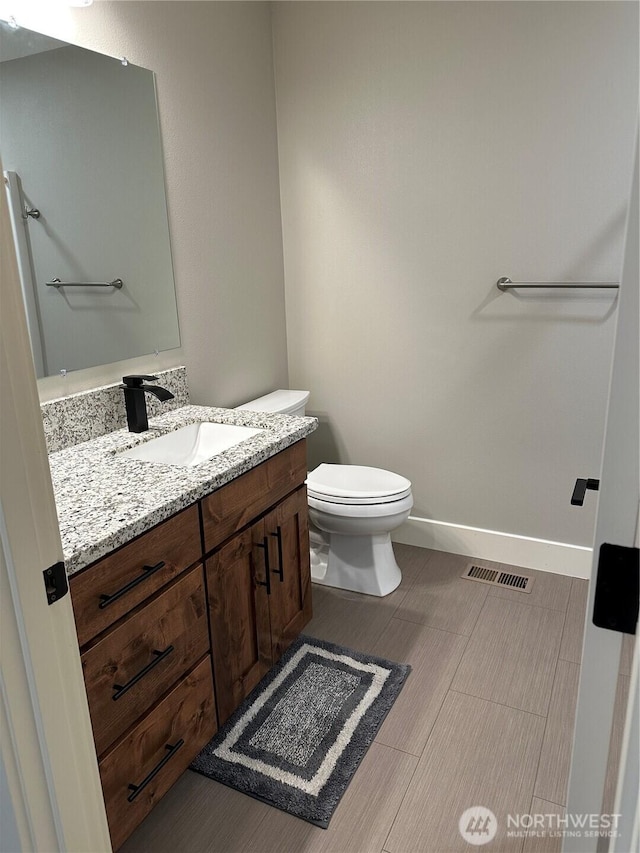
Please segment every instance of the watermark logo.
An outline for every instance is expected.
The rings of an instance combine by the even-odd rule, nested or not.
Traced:
[[[506,815],[506,837],[523,839],[535,837],[544,838],[606,838],[619,837],[618,829],[620,814],[564,813],[521,813]],[[495,837],[498,829],[498,822],[494,813],[484,806],[474,806],[465,810],[458,820],[459,833],[467,843],[476,846],[486,845]]]
[[[507,837],[514,838],[540,837],[563,838],[607,838],[618,837],[618,821],[622,814],[570,813],[566,814],[550,813],[507,814]]]
[[[495,836],[498,828],[497,820],[494,813],[489,809],[483,806],[474,806],[464,811],[459,820],[458,824],[460,833],[464,840],[473,845],[478,846],[486,844],[492,840]]]

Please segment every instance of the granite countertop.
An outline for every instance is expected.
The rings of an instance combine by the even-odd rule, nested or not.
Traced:
[[[187,405],[149,420],[150,430],[137,435],[122,429],[51,454],[49,459],[67,573],[71,575],[284,449],[313,432],[317,426],[317,418],[292,416]],[[205,421],[254,427],[265,431],[194,467],[186,467],[122,458],[120,452],[179,428],[200,421]]]

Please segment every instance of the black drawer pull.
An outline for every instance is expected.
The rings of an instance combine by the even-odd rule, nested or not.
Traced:
[[[165,749],[169,751],[151,771],[139,785],[129,784],[127,788],[133,792],[127,798],[128,802],[133,802],[136,798],[184,744],[184,739],[180,738],[174,745],[165,744]]]
[[[259,581],[255,579],[256,586],[257,585],[266,587],[267,595],[271,595],[271,581],[270,576],[271,572],[270,567],[268,541],[266,536],[265,536],[262,543],[256,543],[257,547],[264,549],[265,575],[265,581]]]
[[[587,489],[598,491],[600,482],[598,479],[587,478],[589,479],[579,478],[576,481],[571,499],[571,505],[578,506],[583,506],[585,495]]]
[[[278,524],[277,528],[277,532],[272,532],[270,535],[277,538],[278,544],[278,554],[279,568],[273,571],[273,573],[279,575],[280,582],[284,581],[283,552],[282,537],[281,528]]]
[[[164,651],[154,650],[152,654],[156,657],[123,686],[114,684],[112,689],[116,691],[113,696],[113,700],[117,700],[123,695],[141,679],[146,675],[172,652],[174,651],[173,645],[169,645]]]
[[[143,566],[143,573],[131,581],[113,594],[102,594],[98,597],[100,598],[99,608],[103,609],[117,600],[148,578],[153,574],[165,566],[165,562],[161,561],[153,566]]]

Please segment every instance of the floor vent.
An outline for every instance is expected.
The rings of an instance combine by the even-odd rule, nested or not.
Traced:
[[[533,581],[532,577],[518,575],[513,573],[509,573],[474,564],[470,564],[462,575],[463,578],[502,587],[509,588],[528,593],[531,592]]]

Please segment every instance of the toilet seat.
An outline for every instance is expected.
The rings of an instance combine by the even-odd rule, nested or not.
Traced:
[[[403,499],[411,494],[411,487],[397,494],[384,497],[374,497],[348,498],[341,496],[328,495],[308,487],[307,492],[308,497],[317,499],[329,503],[333,503],[340,506],[353,506],[376,505],[381,505],[394,502]]]
[[[402,476],[386,470],[364,466],[331,464],[323,463],[308,475],[306,482],[309,498],[345,506],[360,506],[386,504],[401,500],[411,495],[411,482]]]
[[[310,509],[318,510],[332,516],[344,517],[345,519],[354,518],[387,518],[410,511],[413,505],[413,497],[410,490],[408,494],[402,495],[396,499],[382,501],[378,500],[365,503],[344,503],[308,493],[307,498]]]

